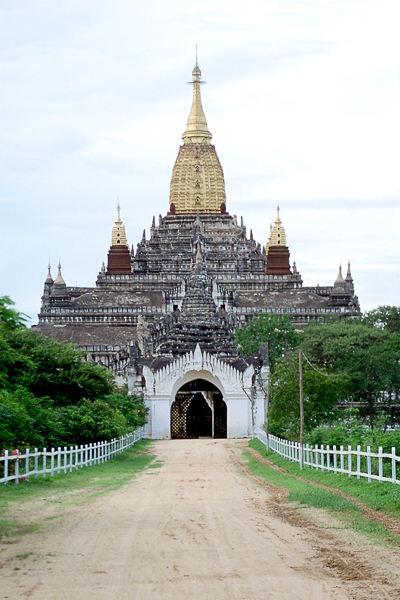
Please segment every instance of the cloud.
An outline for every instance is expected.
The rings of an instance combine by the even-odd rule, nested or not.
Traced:
[[[199,60],[207,85],[203,87],[203,104],[225,174],[229,212],[243,214],[249,230],[252,226],[256,239],[265,245],[271,216],[275,217],[276,201],[280,201],[291,252],[307,284],[315,283],[316,275],[329,282],[335,279],[339,260],[355,257],[355,278],[363,306],[382,304],[400,292],[395,268],[399,250],[397,229],[400,188],[398,182],[400,123],[398,116],[400,97],[397,2],[342,0],[332,3],[295,0],[217,0],[195,4],[182,0],[135,3],[119,0],[109,3],[72,0],[62,4],[41,0],[26,3],[4,0],[0,6],[0,128],[2,139],[0,150],[1,205],[0,242],[0,292],[12,296],[22,311],[34,314],[38,309],[49,255],[55,265],[61,255],[66,282],[92,286],[106,255],[118,197],[121,204],[130,244],[136,244],[154,215],[167,213],[170,177],[190,108],[191,90],[188,84],[193,66],[195,44],[199,43]]]

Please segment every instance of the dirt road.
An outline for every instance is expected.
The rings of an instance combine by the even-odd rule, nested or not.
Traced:
[[[2,550],[1,559],[4,566],[0,572],[0,598],[43,600],[257,600],[326,600],[399,598],[399,594],[379,572],[373,570],[359,549],[353,548],[306,519],[280,496],[245,475],[240,464],[241,452],[235,440],[207,440],[157,441],[154,448],[164,466],[147,470],[132,483],[119,490],[66,510],[63,515],[43,526],[38,532],[25,536],[21,542]],[[27,555],[20,570],[15,570],[15,560],[9,560],[17,553]]]

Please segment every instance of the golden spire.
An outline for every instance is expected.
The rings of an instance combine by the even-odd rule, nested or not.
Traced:
[[[117,218],[115,222],[115,225],[112,230],[112,246],[128,246],[126,236],[125,228],[122,221],[120,217],[120,206],[118,203],[117,210]]]
[[[209,144],[212,136],[208,129],[206,119],[202,105],[201,98],[200,87],[203,82],[201,80],[201,71],[198,65],[197,58],[197,46],[196,48],[196,63],[192,73],[193,81],[191,82],[193,85],[193,100],[190,114],[188,119],[186,131],[184,133],[182,137],[185,144],[196,143],[205,143]]]
[[[280,218],[280,208],[278,203],[277,210],[277,215],[274,226],[271,230],[269,239],[266,248],[266,253],[269,247],[274,246],[286,246],[286,236],[285,231],[282,225],[282,222]]]
[[[223,171],[214,147],[210,142],[211,134],[208,130],[200,95],[201,73],[196,58],[196,64],[193,70],[193,102],[186,130],[183,136],[184,144],[180,147],[178,156],[174,165],[171,180],[169,204],[170,202],[170,215],[189,214],[226,214],[226,197]]]

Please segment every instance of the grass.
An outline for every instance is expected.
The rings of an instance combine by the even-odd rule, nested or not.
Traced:
[[[257,450],[263,456],[292,475],[300,476],[308,480],[326,485],[346,493],[364,504],[370,508],[389,514],[394,517],[400,519],[400,486],[387,482],[379,482],[373,481],[369,483],[367,480],[362,478],[359,480],[355,477],[349,477],[343,474],[319,471],[310,467],[305,467],[301,471],[298,464],[283,458],[271,451],[266,453],[264,444],[257,439],[250,440],[249,446]]]
[[[245,450],[244,455],[247,461],[247,465],[252,473],[279,487],[286,489],[289,493],[288,500],[296,504],[298,508],[309,507],[328,510],[335,514],[335,519],[341,521],[345,529],[350,529],[365,535],[373,541],[383,544],[388,544],[393,547],[400,548],[400,538],[392,533],[382,524],[366,518],[358,507],[350,501],[339,496],[333,492],[314,486],[310,483],[298,480],[288,474],[281,473],[260,462],[249,452]],[[253,439],[249,445],[254,448],[259,448]],[[281,467],[286,468],[288,461],[285,460]],[[292,473],[304,475],[304,469],[301,473],[298,468],[299,473]],[[264,449],[265,456],[265,448],[260,442],[260,446]],[[272,456],[268,455],[269,461]],[[327,483],[325,480],[320,483]]]
[[[0,485],[0,538],[20,536],[38,529],[39,523],[23,523],[7,516],[7,510],[20,504],[35,502],[43,502],[61,507],[85,501],[89,498],[112,491],[131,481],[134,476],[145,469],[156,459],[156,455],[150,453],[152,442],[148,440],[142,440],[113,459],[102,464],[80,469],[66,474],[35,478],[31,477],[29,481],[22,481],[18,484]],[[155,466],[161,466],[157,462]]]

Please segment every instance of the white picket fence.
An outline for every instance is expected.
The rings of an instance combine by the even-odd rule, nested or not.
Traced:
[[[391,482],[400,485],[400,480],[397,479],[396,468],[400,461],[400,457],[396,455],[396,450],[393,446],[390,454],[384,453],[382,447],[378,448],[378,453],[373,453],[369,446],[363,451],[359,445],[355,450],[350,445],[345,449],[342,445],[338,448],[334,446],[310,446],[306,444],[303,448],[303,457],[304,465],[324,471],[329,471],[346,474],[350,477],[355,475],[358,479],[362,477],[367,478],[368,482],[374,480]],[[269,449],[289,460],[300,463],[301,449],[300,443],[288,441],[269,434]],[[265,431],[259,428],[255,428],[254,436],[267,446],[267,437]]]
[[[143,427],[127,435],[114,440],[78,446],[62,447],[48,449],[44,448],[40,452],[36,447],[33,451],[27,448],[24,454],[18,450],[9,451],[5,450],[0,457],[1,476],[0,483],[6,483],[13,481],[17,484],[21,481],[27,480],[31,477],[45,476],[71,472],[77,468],[87,467],[106,462],[118,454],[131,447],[143,437],[144,429]]]

